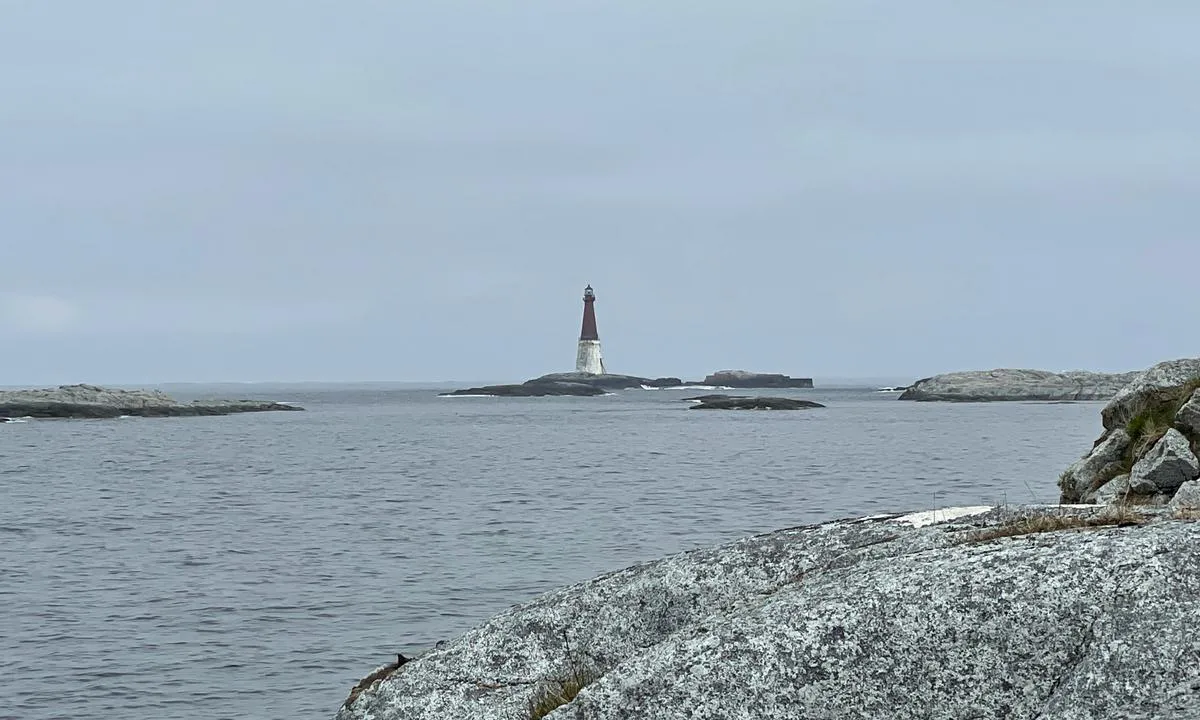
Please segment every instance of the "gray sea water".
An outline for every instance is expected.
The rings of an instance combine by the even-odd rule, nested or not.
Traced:
[[[417,652],[539,592],[666,554],[779,528],[886,511],[1001,502],[1054,502],[1057,473],[1086,450],[1099,430],[1099,404],[914,404],[865,390],[815,390],[789,393],[827,403],[828,409],[794,412],[689,412],[681,391],[629,391],[602,398],[440,398],[430,390],[338,387],[250,388],[240,394],[297,402],[309,411],[207,418],[46,421],[0,425],[0,718],[43,719],[330,718],[354,682],[397,652]]]

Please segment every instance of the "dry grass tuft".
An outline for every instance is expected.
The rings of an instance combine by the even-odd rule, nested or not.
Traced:
[[[1112,506],[1097,514],[1038,514],[1015,519],[1009,522],[980,530],[970,535],[964,542],[983,542],[1008,537],[1070,530],[1091,529],[1105,527],[1124,527],[1144,525],[1149,520],[1147,516],[1126,506]]]
[[[579,666],[573,666],[565,676],[553,679],[543,684],[539,691],[529,702],[529,720],[540,720],[554,710],[571,702],[583,688],[590,684],[600,677],[599,672]]]

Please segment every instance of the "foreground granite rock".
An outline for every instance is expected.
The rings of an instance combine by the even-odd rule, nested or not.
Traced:
[[[704,385],[712,386],[749,389],[774,388],[795,388],[800,389],[813,387],[813,382],[811,378],[794,378],[787,375],[779,374],[748,372],[744,370],[723,370],[707,375],[703,382]]]
[[[440,394],[444,396],[477,396],[482,395],[502,397],[583,396],[605,395],[608,391],[646,387],[674,387],[684,385],[680,378],[644,378],[636,376],[614,374],[554,373],[529,380],[519,384],[508,384],[484,386],[457,390]]]
[[[1140,373],[1105,374],[1078,371],[1062,373],[1023,369],[997,369],[993,370],[947,373],[917,381],[899,396],[897,400],[978,402],[991,401],[1092,401],[1109,399]]]
[[[12,418],[28,417],[39,418],[111,418],[123,416],[164,417],[225,415],[238,413],[276,411],[301,411],[301,407],[273,402],[249,400],[217,400],[183,403],[160,391],[114,389],[84,384],[76,384],[43,389],[0,391],[0,415]]]
[[[688,409],[695,410],[715,409],[726,410],[794,410],[818,408],[825,408],[822,404],[810,401],[790,398],[766,397],[710,396],[706,398],[700,398],[699,403]]]
[[[1089,452],[1065,470],[1059,480],[1060,500],[1065,503],[1084,502],[1107,504],[1172,504],[1172,497],[1184,486],[1200,477],[1200,368],[1200,359],[1182,359],[1160,363],[1137,375],[1114,395],[1100,414],[1104,430]]]
[[[596,677],[572,700],[546,716],[550,720],[657,720],[974,718],[984,719],[1200,718],[1200,563],[1195,562],[1200,524],[1161,514],[1149,523],[1036,533],[987,540],[985,533],[1100,516],[1099,508],[971,508],[898,516],[879,516],[783,530],[636,566],[551,592],[501,614],[369,684],[337,713],[338,720],[529,719],[531,702],[565,676]]]

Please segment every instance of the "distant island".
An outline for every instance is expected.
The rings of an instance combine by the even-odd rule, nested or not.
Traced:
[[[985,402],[992,401],[1089,401],[1108,400],[1137,376],[1138,372],[1111,374],[1077,371],[1059,373],[1046,371],[1025,369],[995,369],[991,370],[948,373],[918,380],[896,399],[911,401]]]
[[[810,389],[814,387],[812,378],[793,378],[787,375],[751,372],[743,370],[723,370],[706,376],[703,384],[736,388],[783,388]]]
[[[742,370],[724,370],[707,375],[702,382],[686,382],[677,377],[646,378],[638,376],[606,373],[600,374],[577,372],[547,374],[521,383],[480,386],[439,393],[444,396],[542,397],[549,396],[593,396],[604,395],[616,390],[645,388],[651,389],[695,387],[764,388],[813,388],[812,378],[795,378],[780,374],[755,373]]]
[[[114,418],[124,416],[155,417],[206,416],[226,415],[238,413],[276,411],[300,411],[304,408],[282,403],[256,400],[209,400],[184,403],[158,390],[132,390],[116,389],[84,384],[38,389],[0,391],[0,420],[6,421],[18,418],[43,418],[80,419]]]

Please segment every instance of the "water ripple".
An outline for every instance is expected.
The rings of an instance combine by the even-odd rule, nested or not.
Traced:
[[[899,403],[867,393],[810,392],[830,408],[812,413],[699,414],[664,393],[628,393],[597,404],[575,398],[445,403],[425,391],[302,391],[292,388],[279,397],[309,407],[308,413],[153,421],[36,422],[0,427],[0,693],[0,713],[31,720],[100,716],[113,720],[236,717],[277,718],[330,717],[355,681],[394,653],[419,651],[539,592],[668,553],[768,530],[838,517],[943,505],[1054,500],[1057,473],[1087,448],[1098,430],[1097,405],[934,405]]]

